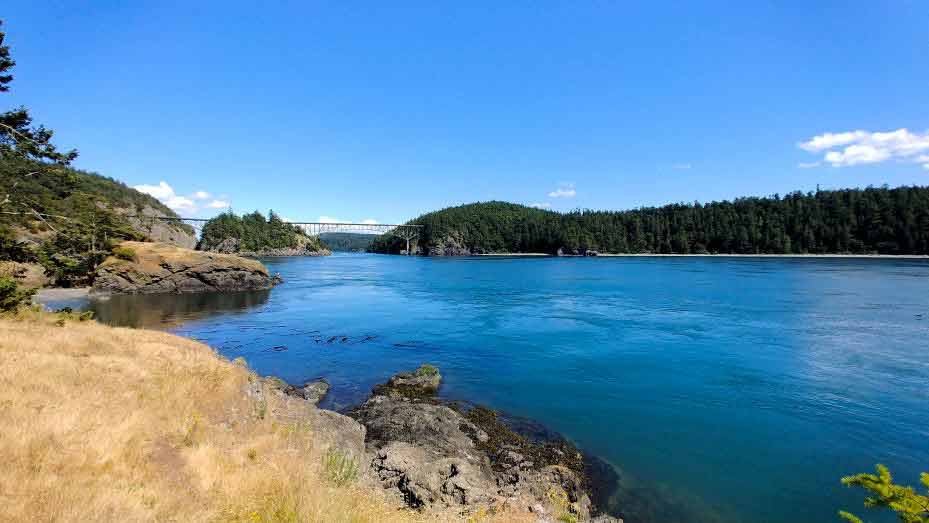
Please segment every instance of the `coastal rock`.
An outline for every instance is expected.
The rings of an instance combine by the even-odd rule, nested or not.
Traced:
[[[495,485],[490,477],[480,466],[456,457],[435,457],[422,447],[402,442],[394,442],[378,450],[371,464],[372,472],[385,488],[397,490],[402,496],[406,504],[413,508],[433,508],[437,505],[444,507],[464,507],[474,504],[491,502],[495,496]]]
[[[370,473],[386,490],[402,499],[408,506],[432,515],[447,514],[461,515],[500,505],[518,506],[525,510],[566,520],[587,521],[591,516],[591,501],[585,487],[581,454],[564,442],[555,444],[530,442],[517,435],[503,425],[489,409],[474,407],[466,412],[454,405],[445,405],[429,395],[438,388],[441,378],[437,368],[401,373],[375,388],[372,397],[348,414],[366,427],[365,449],[371,457],[369,468]]]
[[[301,387],[296,387],[285,383],[277,378],[265,378],[268,380],[277,380],[276,386],[285,394],[303,399],[310,403],[311,405],[316,406],[328,392],[330,387],[329,383],[324,379],[320,379],[308,382]]]
[[[432,256],[468,256],[472,254],[471,250],[467,246],[462,236],[459,232],[456,231],[445,236],[438,241],[434,241],[425,246],[425,254]]]
[[[279,277],[270,275],[265,267],[259,262],[232,255],[201,252],[165,244],[127,241],[119,245],[127,252],[133,254],[133,259],[124,259],[113,256],[106,259],[97,269],[93,285],[94,293],[139,294],[208,292],[213,291],[236,291],[268,289],[281,281]]]
[[[302,397],[313,405],[317,405],[328,392],[330,388],[330,384],[324,379],[319,379],[305,384],[302,390]]]
[[[293,393],[294,388],[278,378],[272,376],[252,381],[246,387],[246,393],[258,399],[259,404],[272,411],[261,415],[273,414],[275,420],[308,425],[324,446],[337,449],[349,455],[359,463],[365,460],[365,442],[366,430],[364,426],[352,418],[330,410],[317,408],[315,403]],[[328,382],[325,387],[328,391]]]
[[[487,435],[473,424],[448,407],[424,402],[413,402],[401,397],[373,396],[350,414],[367,427],[368,435],[366,442],[369,448],[373,452],[394,442],[402,442],[415,445],[425,450],[430,456],[456,457],[476,463],[483,461],[474,444],[474,440],[486,440]]]
[[[386,384],[382,384],[375,387],[373,393],[376,395],[385,395],[414,397],[427,396],[435,393],[438,389],[441,382],[441,375],[436,367],[427,364],[423,364],[413,372],[406,372],[400,373],[390,378]]]

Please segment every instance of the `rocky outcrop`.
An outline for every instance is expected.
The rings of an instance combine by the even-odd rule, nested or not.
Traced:
[[[277,378],[269,377],[251,381],[246,386],[246,394],[256,399],[259,406],[266,409],[273,408],[273,412],[258,412],[259,416],[273,414],[275,421],[310,427],[319,443],[331,449],[335,449],[357,463],[366,462],[365,445],[366,428],[352,418],[333,411],[317,408],[316,404],[297,393],[297,389]]]
[[[272,415],[275,421],[310,427],[323,445],[359,465],[360,480],[379,486],[397,503],[419,511],[431,519],[446,520],[504,510],[518,514],[531,513],[539,522],[570,521],[622,522],[611,516],[599,513],[592,507],[587,476],[581,453],[564,440],[531,441],[518,435],[498,419],[494,411],[481,407],[441,402],[432,395],[440,384],[441,376],[435,367],[424,365],[415,371],[398,374],[377,388],[366,402],[346,415],[318,408],[316,404],[330,386],[322,379],[294,387],[275,377],[254,379],[246,385],[246,393],[257,400],[260,416]]]
[[[305,236],[297,236],[297,243],[294,247],[282,248],[273,248],[263,249],[258,251],[241,249],[239,238],[226,238],[214,246],[209,248],[201,243],[197,249],[213,252],[228,254],[234,254],[247,257],[268,257],[291,256],[324,256],[331,255],[331,251],[325,248],[321,248],[314,242]]]
[[[515,433],[497,419],[496,413],[486,408],[443,403],[429,395],[437,390],[441,376],[435,367],[424,366],[416,371],[396,375],[386,383],[375,387],[372,397],[348,414],[366,427],[365,448],[369,456],[369,472],[386,490],[409,506],[429,514],[464,515],[506,506],[535,513],[541,518],[582,521],[591,520],[593,510],[587,489],[584,460],[580,452],[566,441],[533,442]],[[599,514],[598,521],[617,521],[609,516]]]
[[[424,364],[412,372],[402,372],[390,378],[387,383],[375,386],[374,391],[375,395],[403,396],[412,398],[429,396],[437,392],[441,381],[441,375],[435,366]]]
[[[145,206],[140,209],[114,209],[117,213],[122,214],[134,229],[149,239],[154,242],[166,243],[183,248],[194,249],[197,243],[197,239],[194,230],[189,226],[182,223],[157,219],[165,214],[149,206]]]
[[[466,244],[461,234],[456,231],[447,235],[439,240],[431,242],[424,246],[423,253],[432,256],[468,256],[473,254]]]
[[[93,292],[106,294],[110,293],[121,294],[185,293],[219,291],[237,291],[269,289],[281,280],[278,276],[270,276],[265,266],[256,261],[232,255],[201,252],[161,243],[123,242],[118,249],[121,257],[110,256],[97,269],[93,284]]]

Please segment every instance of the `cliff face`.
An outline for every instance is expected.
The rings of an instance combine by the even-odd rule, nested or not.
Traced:
[[[123,257],[111,256],[98,267],[92,288],[95,293],[140,294],[259,290],[270,288],[280,281],[279,277],[269,275],[268,271],[260,262],[232,255],[196,251],[162,243],[128,242],[121,243],[119,251]]]
[[[194,249],[197,244],[197,238],[192,228],[185,225],[158,220],[151,218],[157,216],[165,216],[164,212],[147,205],[140,209],[117,209],[118,213],[122,214],[131,227],[144,236],[154,242],[166,243],[188,249]]]

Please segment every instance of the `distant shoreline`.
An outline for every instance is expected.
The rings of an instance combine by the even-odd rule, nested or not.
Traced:
[[[544,253],[485,253],[483,254],[476,254],[472,256],[491,257],[587,257],[591,258],[604,257],[689,257],[722,258],[842,258],[865,259],[929,259],[929,255],[898,255],[876,254],[669,254],[647,253],[600,253],[594,256],[576,255],[564,255],[560,256]]]

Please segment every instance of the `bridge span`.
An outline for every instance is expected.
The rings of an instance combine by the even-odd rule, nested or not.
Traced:
[[[285,220],[285,222],[300,228],[309,236],[317,237],[324,233],[350,233],[373,234],[388,234],[406,241],[406,252],[410,254],[410,242],[418,237],[422,225],[408,224],[353,223],[349,222],[298,222]],[[203,227],[210,219],[202,218],[176,217],[135,215],[129,217],[138,219],[143,222],[148,221],[154,225],[155,221],[180,224],[191,227],[198,236],[202,233]]]

